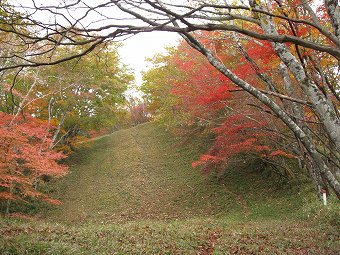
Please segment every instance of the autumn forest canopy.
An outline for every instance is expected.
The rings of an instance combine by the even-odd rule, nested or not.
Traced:
[[[221,176],[232,167],[236,167],[243,162],[259,162],[275,175],[288,180],[307,177],[314,186],[316,199],[324,194],[340,198],[340,89],[339,85],[340,41],[340,8],[337,0],[314,1],[300,0],[201,1],[115,0],[95,2],[82,0],[62,1],[7,1],[0,2],[0,198],[3,212],[9,213],[12,201],[28,202],[38,199],[55,204],[61,203],[41,192],[38,187],[52,178],[61,177],[67,174],[66,157],[95,137],[152,120],[164,126],[183,143],[191,139],[205,140],[207,149],[192,162],[192,170]],[[182,37],[177,46],[168,48],[167,53],[155,55],[150,61],[153,67],[143,73],[142,98],[133,98],[127,91],[135,85],[132,71],[120,60],[118,49],[131,35],[164,31],[178,34]],[[140,45],[141,50],[152,45]]]

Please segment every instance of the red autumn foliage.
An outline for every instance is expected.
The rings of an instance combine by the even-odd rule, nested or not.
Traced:
[[[191,114],[203,117],[207,114],[211,114],[219,110],[225,106],[225,101],[231,98],[230,90],[236,89],[236,87],[222,74],[209,64],[207,60],[203,58],[196,51],[184,44],[179,45],[179,51],[181,52],[181,56],[176,56],[171,59],[171,64],[173,65],[184,74],[180,79],[174,80],[171,84],[172,88],[171,93],[182,101],[181,108],[185,111],[190,112]]]
[[[150,118],[149,118],[147,110],[145,104],[142,103],[138,104],[134,104],[132,103],[129,107],[129,112],[130,114],[129,119],[130,125],[136,125],[144,123],[149,121]]]
[[[277,150],[272,152],[268,155],[271,157],[278,156],[283,156],[289,158],[297,158],[297,156],[290,154],[281,150]]]
[[[181,110],[195,118],[206,118],[223,120],[210,127],[210,131],[216,135],[215,140],[211,148],[196,161],[192,163],[193,167],[202,166],[203,171],[210,172],[213,168],[221,172],[233,157],[244,153],[265,157],[271,159],[276,156],[281,156],[290,158],[296,157],[279,149],[265,138],[276,135],[265,128],[269,123],[263,120],[263,112],[249,105],[256,105],[256,103],[243,94],[237,94],[231,93],[237,89],[235,85],[213,67],[193,49],[181,43],[178,48],[180,54],[172,57],[171,64],[175,66],[177,71],[181,71],[182,76],[170,82],[172,87],[172,94],[179,98]],[[218,39],[219,35],[215,34],[204,33],[202,41],[222,60],[232,64],[233,72],[252,84],[258,84],[259,89],[264,86],[257,79],[257,73],[265,73],[269,76],[276,75],[279,61],[269,42],[247,43],[243,45],[249,57],[256,61],[257,65],[256,70],[241,53],[228,51],[228,42]],[[236,109],[236,113],[225,110],[221,113],[222,108]],[[240,61],[234,62],[235,54]],[[271,116],[267,116],[267,120],[271,120]]]
[[[213,167],[222,170],[228,162],[233,156],[245,152],[249,152],[256,153],[270,151],[269,147],[265,145],[260,145],[259,141],[263,134],[261,127],[265,126],[266,123],[247,118],[243,115],[237,114],[226,118],[225,122],[219,127],[213,130],[217,136],[213,145],[205,155],[202,155],[198,161],[192,163],[193,168],[199,165],[204,165],[203,170],[209,172]]]
[[[50,140],[49,128],[46,124],[31,116],[15,116],[0,112],[0,200],[25,200],[26,197],[32,197],[40,199],[53,204],[60,204],[58,200],[52,199],[42,193],[37,191],[34,187],[42,176],[62,176],[66,174],[68,169],[65,165],[58,164],[58,160],[65,158],[63,154],[50,149],[51,139]]]

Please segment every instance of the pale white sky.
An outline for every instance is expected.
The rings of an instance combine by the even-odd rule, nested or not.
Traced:
[[[136,83],[138,86],[141,85],[142,81],[141,71],[147,70],[151,66],[144,60],[147,58],[151,58],[157,53],[163,53],[165,52],[164,48],[168,46],[172,46],[176,45],[180,37],[177,33],[163,32],[152,32],[150,33],[146,33],[138,34],[128,39],[123,42],[124,45],[119,49],[120,56],[123,63],[128,65],[130,68],[134,70],[136,79]]]

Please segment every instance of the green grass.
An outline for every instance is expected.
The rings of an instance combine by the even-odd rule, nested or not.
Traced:
[[[4,218],[0,219],[0,254],[173,254],[336,254],[340,249],[338,228],[339,206],[338,201],[331,201],[331,206],[324,209],[314,196],[309,184],[277,183],[260,166],[243,164],[235,166],[224,174],[222,181],[214,175],[206,176],[196,169],[192,169],[191,162],[197,159],[201,149],[200,143],[182,145],[161,128],[151,122],[131,129],[120,131],[108,136],[95,140],[91,148],[83,149],[71,156],[68,162],[71,166],[69,175],[45,187],[50,195],[64,202],[60,207],[38,205],[40,213],[30,220],[23,220]]]
[[[1,223],[1,233],[4,237],[1,242],[0,251],[2,255],[13,254],[196,254],[200,251],[207,250],[214,245],[214,254],[335,254],[339,244],[334,240],[338,237],[335,232],[302,222],[280,221],[263,221],[240,223],[226,219],[219,219],[208,217],[194,219],[165,221],[155,220],[133,221],[117,224],[87,224],[82,226],[47,223],[34,221],[30,222],[13,221]]]

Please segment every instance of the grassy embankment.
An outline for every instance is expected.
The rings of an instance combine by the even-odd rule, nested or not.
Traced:
[[[40,207],[43,212],[38,218],[24,220],[0,218],[0,254],[161,254],[335,254],[340,251],[339,234],[335,224],[336,212],[340,205],[334,200],[329,208],[324,208],[316,201],[309,184],[299,185],[277,183],[277,179],[269,178],[268,173],[255,166],[240,165],[228,171],[221,184],[215,176],[204,176],[197,170],[191,169],[191,162],[197,159],[200,149],[197,143],[181,145],[173,139],[161,128],[149,123],[127,130],[123,130],[96,140],[91,148],[83,149],[72,156],[69,160],[71,171],[68,176],[50,185],[51,196],[61,199],[63,203],[60,207]],[[325,224],[321,223],[321,213],[326,215]]]

